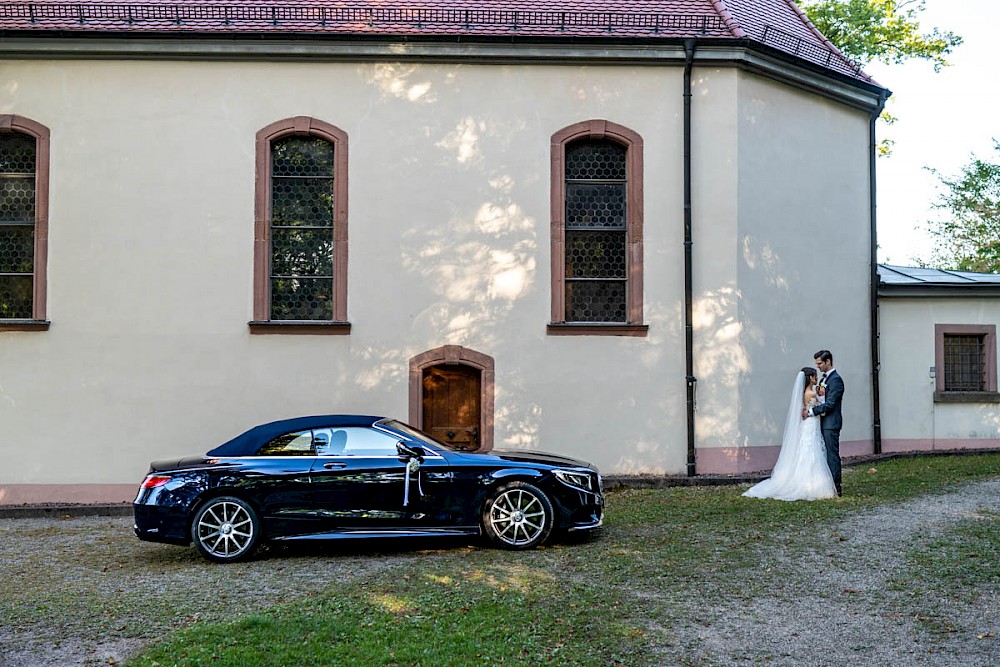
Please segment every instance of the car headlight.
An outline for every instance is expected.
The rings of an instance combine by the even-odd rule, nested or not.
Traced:
[[[580,472],[565,470],[555,470],[554,473],[557,479],[568,486],[590,492],[594,492],[593,483],[593,477],[588,474]]]

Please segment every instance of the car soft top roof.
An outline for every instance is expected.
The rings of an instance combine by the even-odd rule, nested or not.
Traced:
[[[248,456],[256,453],[260,447],[279,435],[296,431],[325,427],[370,426],[385,417],[357,415],[325,415],[301,417],[277,421],[257,426],[208,452],[208,456]]]

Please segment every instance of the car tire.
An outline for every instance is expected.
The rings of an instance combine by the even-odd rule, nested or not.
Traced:
[[[191,537],[198,551],[208,560],[219,563],[237,562],[251,557],[259,544],[262,529],[260,520],[255,510],[244,500],[230,496],[219,496],[206,501],[197,511],[191,525]]]
[[[501,548],[511,550],[523,550],[535,548],[545,542],[552,532],[554,521],[553,505],[547,495],[539,488],[526,482],[514,481],[498,487],[488,498],[482,511],[482,521],[484,533],[493,544]]]

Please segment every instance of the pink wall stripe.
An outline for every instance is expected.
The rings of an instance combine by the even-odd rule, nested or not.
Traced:
[[[696,470],[698,474],[733,474],[766,471],[772,469],[780,451],[780,446],[766,446],[725,448],[702,448],[696,450]],[[873,441],[841,441],[841,457],[849,457],[873,453]]]
[[[721,448],[705,448],[696,450],[696,469],[698,474],[732,474],[767,471],[772,469],[780,450],[780,446],[759,446],[755,447]],[[1000,439],[882,439],[882,453],[918,452],[923,451],[956,450],[1000,449]],[[841,457],[845,458],[872,454],[874,450],[873,442],[869,440],[841,442]]]
[[[888,453],[892,452],[929,451],[965,449],[987,449],[1000,448],[1000,439],[905,439],[883,440],[883,452]]]
[[[761,471],[772,468],[780,450],[780,446],[761,446],[757,447],[713,448],[696,449],[696,473],[701,474],[726,474]]]
[[[133,484],[16,484],[0,485],[0,505],[43,504],[91,504],[128,503],[134,499],[138,488],[138,482]]]

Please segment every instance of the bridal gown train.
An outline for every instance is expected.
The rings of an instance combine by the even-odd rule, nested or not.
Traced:
[[[820,416],[799,420],[798,429],[798,437],[786,438],[770,478],[753,486],[742,495],[749,497],[766,498],[790,501],[799,500],[813,500],[836,497],[836,488],[826,460],[825,447],[820,428]]]

